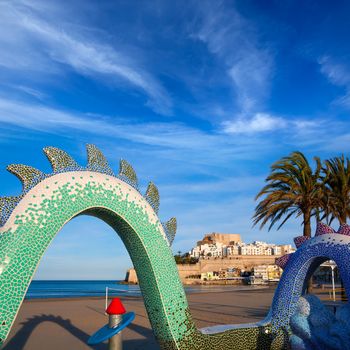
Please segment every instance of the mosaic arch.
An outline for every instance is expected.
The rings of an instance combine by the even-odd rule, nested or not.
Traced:
[[[350,275],[349,271],[350,251],[350,226],[345,224],[341,226],[337,232],[325,224],[318,223],[315,237],[309,238],[300,236],[295,238],[295,243],[298,248],[296,252],[280,258],[280,265],[284,270],[282,276],[275,293],[272,305],[272,327],[273,331],[281,328],[288,328],[290,318],[296,310],[297,304],[300,297],[305,294],[307,283],[317,268],[324,262],[328,260],[333,260],[337,265],[347,295],[350,296]]]
[[[304,284],[313,265],[309,263],[311,258],[318,263],[325,257],[334,257],[344,277],[349,272],[342,258],[336,258],[338,253],[349,259],[350,236],[329,234],[331,243],[327,236],[314,238],[306,242],[300,239],[296,242],[300,247],[293,257],[288,256],[281,259],[280,263],[286,270],[274,297],[272,308],[267,319],[255,324],[214,326],[199,330],[195,327],[188,305],[186,297],[170,247],[176,233],[176,221],[175,217],[162,224],[158,217],[159,195],[156,185],[150,183],[144,195],[140,193],[136,174],[132,167],[125,160],[121,160],[119,174],[115,175],[101,152],[94,145],[87,145],[88,163],[86,167],[79,166],[65,151],[51,147],[43,149],[54,170],[51,174],[45,174],[38,170],[24,165],[9,165],[8,170],[19,178],[23,185],[23,193],[16,197],[0,197],[0,346],[4,343],[18,312],[28,287],[38,265],[49,244],[65,224],[78,215],[93,215],[109,224],[121,238],[133,262],[138,278],[145,305],[155,335],[162,350],[209,350],[288,349],[288,321],[298,299],[302,293]],[[294,291],[291,299],[290,290]]]

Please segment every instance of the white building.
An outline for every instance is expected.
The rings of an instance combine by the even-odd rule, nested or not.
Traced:
[[[189,253],[191,257],[199,258],[204,257],[225,257],[239,255],[263,255],[267,256],[274,255],[279,256],[291,253],[295,251],[291,245],[280,245],[270,244],[265,242],[259,241],[255,241],[252,243],[247,244],[240,241],[236,242],[226,243],[215,241],[202,240],[198,242],[196,247],[192,249]]]
[[[280,246],[275,245],[275,247],[274,245],[272,249],[273,251],[273,255],[282,255],[282,251]]]
[[[239,245],[231,245],[224,247],[223,248],[223,255],[226,256],[237,255],[241,254],[239,252]]]
[[[257,246],[253,244],[245,244],[247,245],[242,245],[239,250],[241,255],[264,255],[263,253],[263,249],[261,246]]]
[[[223,244],[221,243],[215,243],[211,244],[206,244],[200,245],[194,248],[190,251],[190,256],[198,258],[199,257],[219,257],[223,256]]]
[[[272,255],[273,253],[273,251],[271,247],[267,247],[264,251],[264,255]]]

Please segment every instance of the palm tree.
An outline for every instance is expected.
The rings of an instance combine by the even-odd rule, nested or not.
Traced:
[[[330,217],[330,221],[337,219],[341,225],[346,223],[347,218],[350,217],[350,159],[343,156],[333,158],[324,162],[325,166],[323,168],[325,186],[324,187],[324,201],[323,208],[326,216]]]
[[[320,175],[322,167],[320,159],[315,156],[316,168],[314,172],[306,158],[301,152],[293,152],[290,155],[279,160],[271,166],[271,172],[264,182],[268,182],[258,194],[255,199],[265,196],[258,204],[255,209],[255,213],[253,217],[253,222],[254,226],[260,222],[260,228],[264,227],[266,223],[270,222],[269,230],[278,222],[282,220],[277,229],[280,229],[289,218],[294,216],[303,218],[303,236],[311,237],[311,219],[312,215],[316,215],[321,207],[322,184],[320,180]]]
[[[322,170],[324,174],[324,208],[325,216],[330,217],[330,223],[333,219],[337,219],[341,225],[346,224],[347,217],[350,217],[350,160],[342,155],[341,157],[337,157],[324,161],[325,165]],[[346,295],[344,291],[343,281],[341,281],[341,299],[346,301]]]

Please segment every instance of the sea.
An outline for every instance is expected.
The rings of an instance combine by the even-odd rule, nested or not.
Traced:
[[[25,299],[65,298],[96,297],[101,297],[106,295],[106,290],[108,287],[108,295],[116,297],[131,296],[141,296],[141,292],[138,285],[134,285],[126,284],[121,281],[105,280],[33,280],[30,285],[26,294]],[[233,290],[244,290],[259,289],[262,287],[253,286],[233,285],[235,286],[206,285],[198,285],[193,286],[185,286],[186,293],[219,292]]]

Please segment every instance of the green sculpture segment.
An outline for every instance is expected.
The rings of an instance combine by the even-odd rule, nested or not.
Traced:
[[[136,172],[125,160],[120,161],[120,174],[115,176],[103,155],[95,146],[88,145],[88,167],[81,167],[64,151],[51,147],[45,148],[44,152],[52,165],[53,174],[45,174],[29,166],[19,165],[9,165],[8,170],[20,178],[23,184],[23,193],[17,197],[3,197],[0,201],[0,345],[4,343],[18,312],[32,278],[45,251],[56,235],[67,222],[79,215],[92,215],[108,223],[120,236],[134,264],[145,304],[154,333],[162,349],[200,350],[211,349],[281,349],[285,347],[286,338],[280,329],[272,335],[270,322],[237,327],[231,326],[226,330],[215,332],[197,330],[191,316],[186,297],[170,247],[176,233],[176,221],[174,217],[162,225],[157,214],[159,203],[159,195],[157,187],[151,182],[144,197],[139,193]]]

